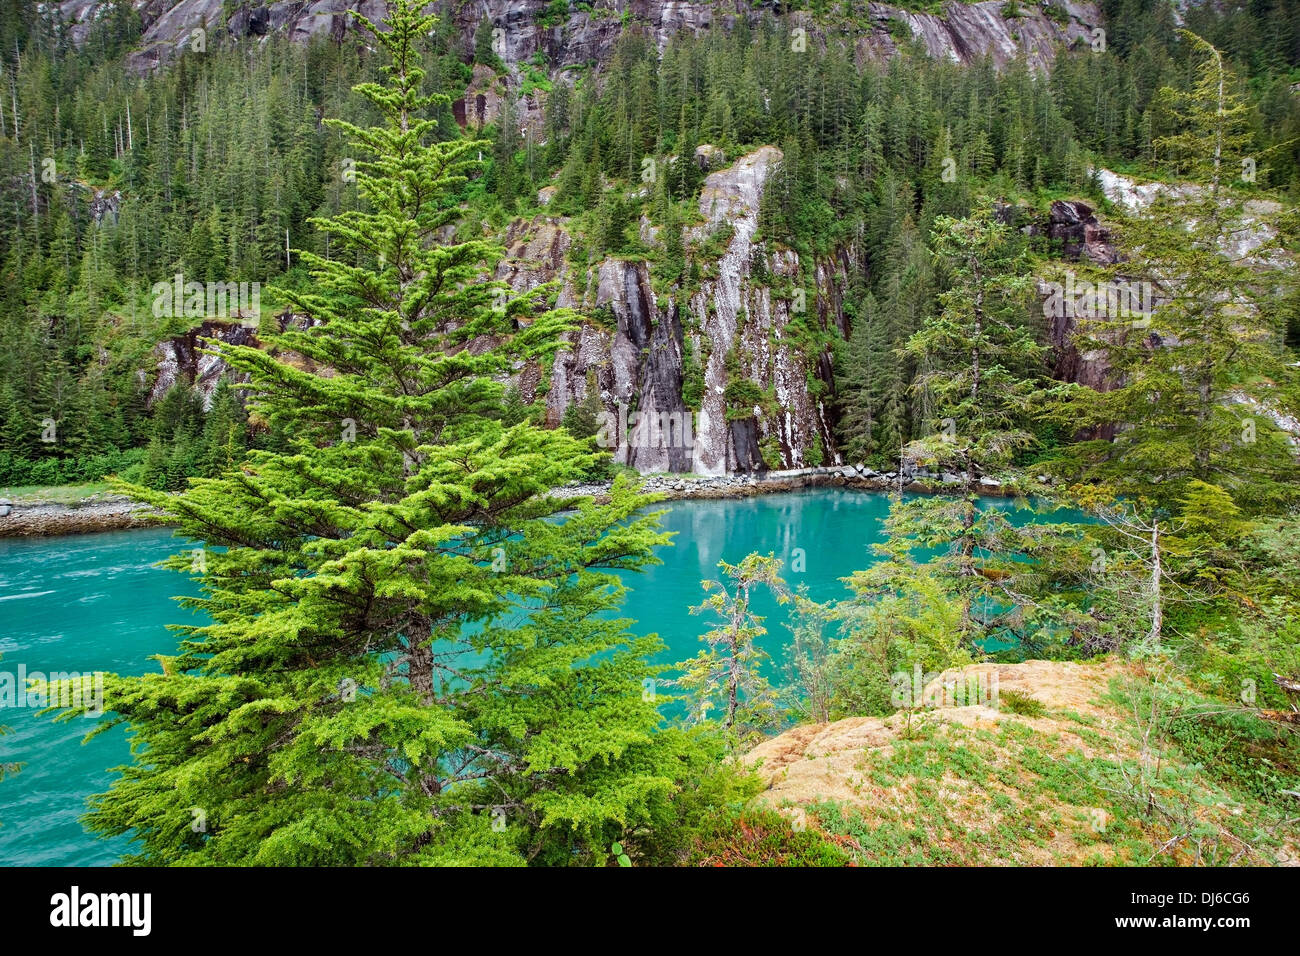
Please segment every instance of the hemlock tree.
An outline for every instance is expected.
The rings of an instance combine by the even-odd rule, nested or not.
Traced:
[[[901,537],[874,547],[883,560],[844,579],[853,596],[830,607],[829,614],[840,621],[840,639],[835,642],[836,658],[832,676],[837,703],[852,713],[887,714],[897,707],[919,705],[920,701],[890,693],[898,674],[907,675],[909,685],[915,668],[926,674],[963,666],[973,661],[968,647],[972,636],[965,607],[960,597],[934,566],[915,562],[904,548],[890,547],[902,541]]]
[[[878,465],[895,460],[901,447],[911,433],[908,388],[914,369],[914,359],[900,350],[930,312],[934,295],[931,256],[906,210],[878,239],[885,251],[876,293],[867,292],[853,319],[853,326],[841,365],[842,370],[837,385],[843,399],[839,427],[846,453],[853,460],[867,459]]]
[[[913,450],[926,459],[959,472],[968,490],[990,471],[1006,466],[1015,452],[1032,442],[1028,429],[1030,402],[1045,373],[1045,349],[1037,343],[1028,319],[1027,298],[1031,279],[1022,243],[1013,229],[999,220],[987,204],[967,218],[938,217],[934,227],[934,254],[947,271],[952,284],[939,296],[941,311],[925,320],[905,346],[920,368],[913,387],[940,426],[935,434],[916,443]]]
[[[998,220],[987,204],[966,219],[937,218],[934,229],[934,249],[937,260],[946,267],[952,284],[940,296],[940,312],[924,321],[905,346],[920,368],[914,387],[940,427],[935,432],[904,447],[905,457],[958,474],[962,494],[958,499],[938,497],[895,503],[893,516],[901,533],[916,532],[924,545],[951,544],[960,577],[975,576],[977,541],[1006,531],[1000,516],[977,508],[980,477],[1008,466],[1015,454],[1033,441],[1028,427],[1032,397],[1044,374],[1044,348],[1036,343],[1025,306],[1030,279],[1022,244],[1013,229]]]
[[[1294,378],[1283,349],[1282,291],[1293,282],[1291,269],[1282,268],[1288,236],[1267,209],[1230,185],[1253,165],[1245,108],[1233,91],[1237,84],[1217,50],[1196,35],[1183,32],[1199,60],[1190,91],[1162,90],[1162,97],[1178,120],[1179,132],[1155,141],[1156,151],[1188,177],[1187,185],[1162,189],[1150,207],[1122,224],[1121,243],[1128,260],[1114,267],[1111,278],[1124,296],[1098,296],[1094,309],[1086,301],[1079,322],[1079,348],[1100,355],[1116,385],[1105,393],[1075,387],[1059,415],[1066,426],[1096,429],[1103,437],[1071,446],[1058,465],[1073,478],[1114,484],[1120,494],[1151,507],[1173,508],[1195,480],[1224,488],[1239,506],[1259,512],[1294,501],[1297,473],[1294,452],[1272,418],[1286,409],[1284,382]],[[1154,308],[1129,309],[1132,301],[1153,302]]]
[[[718,711],[723,733],[733,747],[748,743],[775,722],[777,695],[760,670],[769,656],[753,642],[767,632],[762,619],[751,610],[752,591],[766,586],[782,605],[791,598],[779,574],[782,562],[771,555],[750,554],[734,565],[721,560],[718,565],[727,581],[704,580],[701,585],[711,595],[701,604],[690,609],[693,614],[714,613],[719,624],[700,638],[708,646],[695,657],[676,666],[683,673],[672,682],[687,691],[693,712],[702,721],[708,718],[710,709]]]
[[[986,204],[966,219],[937,218],[934,233],[935,257],[947,271],[951,285],[940,297],[941,312],[926,319],[905,347],[921,369],[914,386],[940,426],[937,432],[906,445],[904,456],[958,475],[957,494],[895,500],[886,523],[887,542],[876,549],[886,559],[852,581],[860,603],[928,601],[935,588],[961,608],[958,648],[995,634],[1031,635],[1078,613],[1068,602],[1034,599],[1042,569],[1039,560],[1069,546],[1051,525],[1014,526],[1003,509],[979,506],[980,478],[1011,467],[1015,454],[1031,444],[1032,402],[1045,377],[1044,348],[1036,342],[1027,307],[1030,278],[1020,237]],[[920,562],[914,553],[917,548],[934,550],[934,555]]]
[[[887,346],[887,332],[883,315],[873,295],[869,291],[863,298],[846,346],[842,351],[842,372],[837,383],[841,406],[839,425],[845,457],[851,461],[863,461],[875,455],[882,446],[877,437],[879,429],[877,417],[892,380],[897,378],[896,363]]]
[[[800,585],[792,599],[794,605],[789,626],[791,637],[785,648],[783,671],[787,683],[781,692],[786,709],[802,720],[823,723],[830,721],[835,695],[833,647],[826,633],[834,618],[832,609],[808,598],[806,585]]]
[[[552,311],[529,318],[530,300],[502,301],[503,287],[486,279],[498,250],[482,240],[442,246],[433,238],[460,215],[455,202],[482,144],[457,138],[438,142],[427,111],[447,98],[422,94],[417,46],[433,25],[415,0],[393,0],[384,31],[357,17],[391,59],[384,83],[357,86],[384,118],[375,128],[335,124],[374,159],[356,164],[363,209],[318,222],[338,259],[299,253],[315,274],[314,292],[285,293],[307,326],[273,338],[274,352],[239,346],[221,349],[235,371],[247,373],[253,410],[288,437],[286,451],[253,451],[238,469],[193,483],[177,498],[132,488],[204,547],[170,559],[171,568],[198,571],[204,593],[183,603],[208,615],[212,623],[180,626],[180,653],[160,658],[162,673],[106,679],[107,706],[134,737],[135,761],[92,805],[88,826],[101,835],[131,834],[139,849],[132,863],[313,865],[571,862],[603,858],[611,842],[665,814],[686,743],[681,731],[660,730],[645,657],[659,648],[657,639],[632,636],[616,611],[622,591],[611,570],[641,568],[664,539],[654,517],[636,514],[648,500],[618,481],[607,505],[560,503],[547,492],[587,470],[597,455],[567,432],[499,421],[502,379],[516,360],[552,349],[569,317]]]

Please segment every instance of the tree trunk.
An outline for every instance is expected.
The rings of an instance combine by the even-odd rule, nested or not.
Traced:
[[[431,623],[427,617],[413,612],[408,618],[408,622],[404,632],[408,643],[407,660],[408,679],[413,690],[417,693],[424,704],[431,705],[434,699],[433,676],[433,654],[431,646]]]
[[[738,656],[740,641],[740,632],[747,606],[747,589],[742,583],[737,590],[737,597],[732,614],[732,626],[730,642],[730,660],[727,715],[723,726],[727,731],[732,727],[738,707],[738,693],[740,678],[740,667]]]
[[[1198,401],[1197,420],[1199,425],[1196,442],[1195,457],[1197,469],[1197,476],[1203,480],[1209,480],[1210,452],[1211,436],[1207,434],[1212,402],[1212,380],[1207,374],[1202,376],[1198,386]]]
[[[1163,615],[1161,586],[1162,568],[1159,541],[1158,522],[1153,522],[1151,540],[1152,558],[1153,566],[1150,586],[1152,605],[1152,619],[1151,628],[1147,640],[1149,645],[1154,648],[1159,645],[1163,624]]]
[[[962,520],[962,532],[960,544],[960,562],[959,571],[961,576],[968,577],[974,574],[973,562],[974,546],[973,528],[976,520],[976,504],[972,497],[975,493],[974,476],[975,469],[968,451],[963,455],[963,468],[965,504]]]
[[[978,259],[972,256],[970,262],[975,282],[975,296],[973,312],[973,338],[970,352],[972,377],[970,393],[973,407],[977,409],[982,372],[981,365],[981,353],[983,317],[982,313],[983,299],[982,273]]]

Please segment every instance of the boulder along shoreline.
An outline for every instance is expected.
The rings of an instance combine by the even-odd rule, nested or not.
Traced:
[[[644,476],[644,490],[668,500],[737,498],[820,487],[838,487],[876,493],[900,490],[898,472],[878,472],[860,464],[713,476],[690,474],[656,474]],[[8,502],[0,500],[0,538],[45,537],[142,528],[164,524],[154,509],[125,497],[102,497],[72,504]],[[963,481],[958,475],[916,469],[902,474],[902,490],[911,493],[939,493],[957,488]],[[592,496],[599,500],[608,494],[610,482],[569,484],[553,490],[556,498]],[[991,496],[1015,495],[1015,488],[990,478],[979,479],[980,494]]]

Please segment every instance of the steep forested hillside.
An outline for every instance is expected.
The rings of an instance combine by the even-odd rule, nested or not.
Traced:
[[[1188,85],[1192,61],[1174,29],[1181,21],[1221,48],[1240,76],[1256,177],[1233,188],[1245,194],[1294,196],[1300,176],[1300,101],[1292,90],[1300,40],[1293,4],[1175,9],[1163,3],[1010,4],[922,8],[697,4],[685,8],[481,3],[448,7],[425,56],[431,84],[453,100],[438,110],[440,136],[481,135],[493,140],[483,172],[466,185],[462,236],[487,230],[510,251],[497,273],[518,290],[549,280],[589,324],[555,360],[522,370],[505,415],[537,414],[550,424],[624,410],[699,417],[694,455],[624,450],[618,460],[645,470],[729,471],[889,459],[929,426],[927,398],[913,389],[918,360],[899,351],[949,281],[930,250],[935,217],[966,214],[977,195],[997,195],[1042,262],[1068,254],[1048,207],[1054,198],[1077,198],[1104,207],[1094,168],[1169,180],[1187,171],[1155,145],[1177,129],[1178,111],[1159,90]],[[178,487],[186,475],[211,473],[244,446],[278,440],[222,385],[225,366],[200,354],[204,338],[242,342],[291,320],[273,287],[305,282],[296,251],[329,252],[308,218],[354,208],[356,161],[320,117],[368,118],[348,88],[375,75],[377,57],[356,35],[345,4],[65,3],[39,7],[13,2],[0,19],[6,93],[0,112],[0,253],[6,278],[0,296],[9,347],[0,358],[0,484],[51,484],[124,471],[157,487]],[[157,307],[156,283],[259,283],[259,316]],[[1045,372],[1080,378],[1068,331],[1040,320]]]

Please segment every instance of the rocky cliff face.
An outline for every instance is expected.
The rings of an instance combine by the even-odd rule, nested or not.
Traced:
[[[755,242],[762,185],[782,155],[768,145],[727,166],[720,150],[696,157],[709,170],[698,205],[703,222],[683,238],[702,275],[687,294],[656,292],[646,262],[610,258],[595,264],[569,262],[570,238],[564,218],[544,217],[511,226],[498,276],[519,292],[555,280],[564,288],[559,303],[594,317],[572,333],[552,365],[519,368],[516,382],[527,400],[542,399],[551,423],[558,424],[567,408],[595,391],[608,419],[604,436],[617,461],[645,471],[690,472],[709,475],[838,464],[827,403],[834,384],[830,352],[808,345],[807,328],[848,332],[840,298],[861,250],[843,249],[825,261],[802,263],[794,252]],[[496,47],[508,70],[502,77],[478,66],[466,94],[455,106],[457,119],[466,125],[490,124],[522,86],[521,66],[541,52],[554,78],[567,66],[607,62],[620,36],[629,31],[648,32],[661,48],[680,32],[724,29],[786,14],[777,0],[604,0],[594,8],[571,7],[557,21],[546,0],[441,0],[428,6],[454,23],[468,52],[483,20],[500,29]],[[1049,17],[1036,4],[1024,3],[1019,16],[1006,18],[1002,0],[966,4],[953,1],[938,14],[913,13],[882,3],[859,4],[825,19],[794,11],[782,22],[804,31],[812,53],[833,37],[853,36],[859,61],[883,60],[898,53],[898,38],[910,34],[930,55],[964,63],[989,56],[999,66],[1022,54],[1035,69],[1046,68],[1059,46],[1087,42],[1100,17],[1095,4],[1054,0],[1064,15]],[[342,42],[355,34],[354,11],[376,21],[383,17],[383,0],[296,0],[270,3],[253,0],[135,0],[146,30],[130,65],[140,71],[155,68],[196,43],[261,42],[278,35],[300,43],[321,35]],[[159,346],[154,396],[181,377],[195,382],[207,396],[224,369],[219,359],[197,355],[198,336],[225,340],[241,331],[207,327]],[[63,0],[57,7],[79,42],[108,5],[101,0]],[[518,107],[522,126],[540,121],[545,105],[536,92]],[[682,392],[692,376],[698,408],[688,408]],[[804,294],[791,294],[799,276],[813,276]],[[1079,244],[1085,254],[1095,243],[1084,225]],[[728,389],[743,380],[754,387]]]
[[[833,373],[829,351],[808,355],[787,334],[796,319],[848,333],[838,291],[847,286],[852,250],[830,261],[814,263],[815,287],[803,299],[774,294],[773,285],[790,285],[802,266],[796,253],[755,242],[762,186],[782,156],[778,148],[766,146],[707,176],[698,203],[703,222],[685,231],[685,240],[704,276],[689,296],[655,293],[646,261],[608,258],[591,266],[570,261],[571,238],[563,216],[513,222],[505,237],[506,254],[495,275],[520,293],[552,281],[562,285],[557,304],[596,317],[571,332],[548,371],[533,363],[518,369],[515,381],[526,401],[543,400],[550,424],[559,424],[567,408],[595,392],[605,413],[607,445],[616,461],[645,472],[681,472],[711,475],[839,464],[824,395],[831,388]],[[195,385],[207,406],[214,388],[230,370],[219,357],[201,351],[210,344],[256,344],[255,331],[237,323],[206,321],[183,335],[160,343],[153,352],[157,370],[148,384],[152,404],[179,380]],[[692,362],[697,363],[705,385],[698,410],[686,407],[683,381]],[[727,385],[737,379],[755,383],[763,399],[754,405],[738,405],[728,397]],[[701,250],[723,227],[731,233],[720,255],[705,255]]]
[[[1086,262],[1098,266],[1115,265],[1124,259],[1113,241],[1111,230],[1100,222],[1092,208],[1083,202],[1059,200],[1052,203],[1048,222],[1041,229],[1048,237],[1061,243],[1061,254],[1066,260]],[[1110,371],[1098,353],[1079,352],[1073,343],[1076,323],[1072,314],[1048,317],[1048,332],[1057,357],[1053,373],[1060,380],[1076,382],[1104,391],[1113,386]],[[1279,204],[1270,200],[1254,200],[1246,204],[1245,229],[1235,232],[1221,246],[1223,253],[1234,259],[1248,259],[1260,268],[1290,268],[1290,258],[1264,246],[1276,233],[1266,221],[1280,210]],[[1103,194],[1124,215],[1138,215],[1162,196],[1193,198],[1198,195],[1198,186],[1143,183],[1105,169],[1098,169],[1095,176]],[[1295,432],[1280,421],[1278,426]]]
[[[808,351],[807,338],[793,335],[792,323],[849,335],[842,299],[860,250],[845,248],[826,260],[804,265],[794,251],[758,240],[757,221],[763,185],[782,157],[779,149],[767,145],[706,176],[697,206],[702,222],[685,230],[684,243],[702,278],[690,292],[656,292],[646,261],[611,258],[592,264],[572,261],[568,219],[545,216],[513,222],[503,239],[506,252],[494,275],[520,294],[554,281],[562,288],[556,304],[592,317],[570,333],[548,369],[535,363],[519,368],[514,381],[526,401],[543,401],[549,423],[558,426],[570,405],[583,403],[594,392],[604,413],[603,441],[617,462],[643,471],[721,475],[842,464],[833,436],[828,398],[833,394],[834,370],[830,350]],[[206,401],[227,368],[219,358],[201,354],[202,340],[242,344],[253,341],[252,331],[236,324],[210,322],[156,347],[157,373],[151,388],[151,403],[180,379],[194,383]],[[1057,201],[1046,220],[1028,227],[1061,242],[1064,256],[1104,264],[1118,259],[1109,233],[1088,205],[1075,201]],[[1072,342],[1074,319],[1066,316],[1049,321],[1048,333],[1057,357],[1056,376],[1102,389],[1108,387],[1108,371],[1098,356],[1078,352]],[[697,408],[687,407],[684,385],[692,367],[704,382]],[[742,404],[727,387],[739,381],[752,383]],[[802,298],[795,291],[800,275],[812,275],[811,287]],[[719,254],[713,238],[727,236]]]
[[[221,357],[203,352],[210,346],[223,344],[240,345],[257,344],[253,328],[237,323],[207,320],[182,335],[161,342],[154,347],[155,373],[151,382],[141,371],[142,383],[150,388],[146,401],[150,406],[161,398],[178,380],[193,385],[201,397],[205,410],[211,406],[212,396],[221,380],[229,376],[230,368]]]
[[[693,238],[700,240],[726,223],[734,230],[725,252],[717,263],[716,278],[705,282],[690,304],[694,315],[703,316],[697,346],[708,357],[704,365],[705,390],[700,413],[694,471],[706,474],[753,470],[764,467],[793,468],[828,463],[818,449],[834,448],[825,407],[811,392],[809,381],[821,375],[829,385],[829,358],[821,354],[805,357],[783,336],[798,310],[816,308],[816,301],[775,298],[770,284],[750,281],[756,258],[762,259],[766,272],[777,280],[797,277],[800,263],[795,252],[754,246],[762,186],[782,155],[776,147],[765,147],[745,157],[729,169],[710,174],[705,181],[698,207],[706,220]],[[737,407],[726,400],[727,357],[734,349],[742,375],[775,399],[765,406]],[[836,309],[816,317],[823,326],[828,319],[844,329],[843,315]],[[814,269],[822,279],[831,278],[821,269]]]
[[[1057,200],[1052,203],[1047,223],[1042,229],[1049,238],[1061,243],[1061,253],[1065,259],[1075,261],[1083,260],[1099,267],[1119,262],[1120,254],[1112,242],[1111,231],[1102,224],[1091,207],[1080,201]],[[1055,357],[1053,375],[1060,380],[1079,383],[1104,392],[1111,387],[1110,369],[1100,352],[1079,350],[1074,342],[1078,324],[1072,313],[1046,316],[1047,332]],[[1046,290],[1040,287],[1040,294],[1046,296]]]
[[[507,238],[508,255],[496,275],[521,293],[545,281],[564,280],[559,304],[605,318],[572,331],[546,379],[522,368],[519,383],[526,399],[543,393],[550,421],[557,424],[570,404],[583,402],[594,388],[606,413],[608,445],[616,460],[645,472],[668,471],[711,475],[838,463],[823,393],[831,387],[830,353],[806,354],[786,333],[792,321],[801,319],[847,331],[838,293],[847,283],[850,255],[814,265],[816,293],[783,299],[772,290],[799,275],[801,263],[794,251],[771,249],[755,240],[762,186],[782,156],[779,149],[767,145],[706,176],[698,206],[703,222],[685,231],[685,243],[701,270],[700,284],[688,295],[655,293],[646,262],[609,258],[591,267],[566,262],[570,241],[563,217],[515,224]],[[704,386],[698,409],[687,408],[683,395],[684,379],[692,362],[699,366]],[[740,377],[755,385],[764,398],[751,406],[728,400],[728,384]],[[719,257],[704,257],[700,250],[723,229],[731,233]]]
[[[662,47],[675,32],[733,28],[739,21],[755,22],[783,11],[780,0],[604,0],[586,11],[572,7],[559,22],[538,23],[548,0],[439,0],[428,6],[456,23],[468,44],[484,18],[503,30],[501,57],[512,69],[541,51],[554,69],[607,60],[620,34],[630,29],[648,30]],[[968,3],[951,0],[940,14],[915,13],[881,3],[853,3],[851,18],[833,16],[817,20],[800,11],[791,15],[791,25],[804,27],[812,50],[831,32],[841,37],[847,24],[857,32],[856,47],[861,59],[884,59],[897,52],[893,21],[901,22],[932,56],[966,62],[988,56],[1001,65],[1021,53],[1037,69],[1049,64],[1058,45],[1086,42],[1100,19],[1095,4],[1058,0],[1059,20],[1046,16],[1036,4],[1025,2],[1018,17],[1005,18],[1003,0]],[[349,12],[356,11],[375,21],[382,18],[383,0],[237,0],[133,0],[146,28],[140,50],[131,58],[134,68],[147,71],[194,42],[195,30],[204,30],[206,41],[216,42],[227,36],[248,41],[279,34],[300,42],[319,35],[342,41],[354,27]],[[56,5],[79,43],[108,5],[104,0],[62,0]]]

